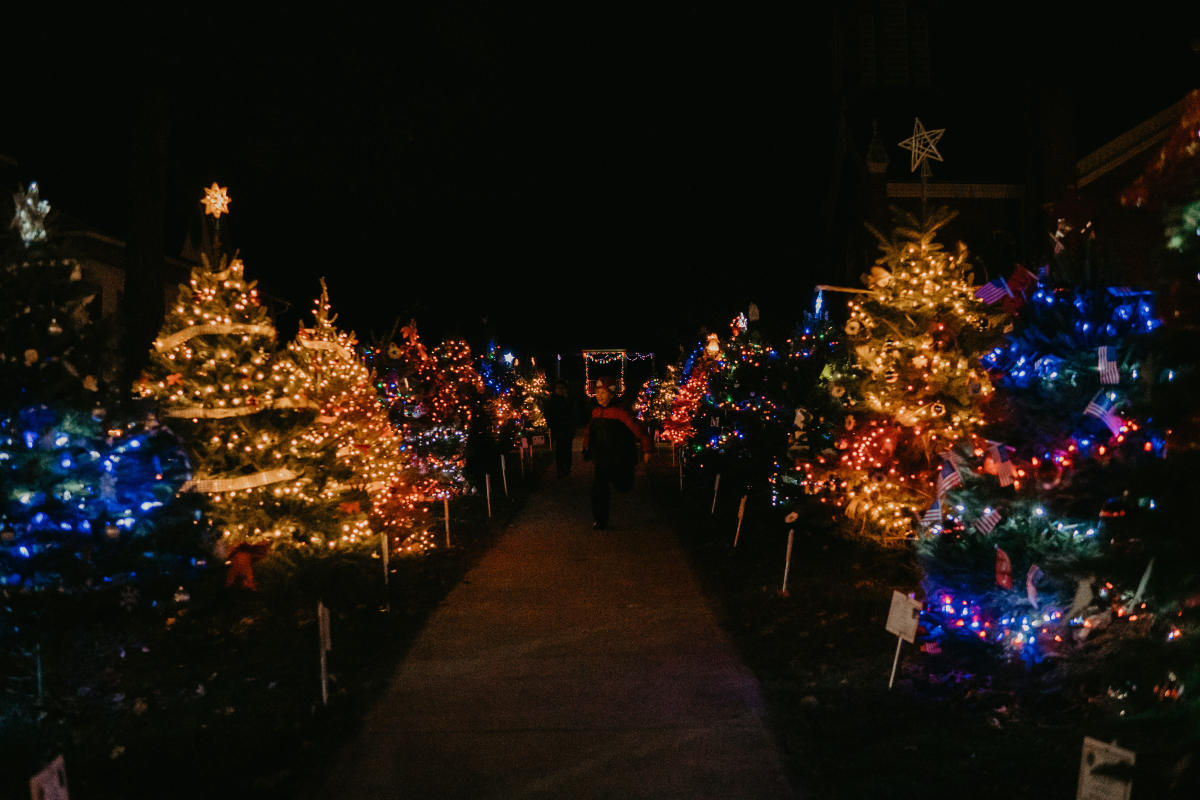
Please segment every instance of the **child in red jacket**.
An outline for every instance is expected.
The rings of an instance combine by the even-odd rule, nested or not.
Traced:
[[[594,390],[597,405],[593,407],[590,422],[584,432],[583,443],[583,457],[594,462],[594,478],[591,490],[593,529],[604,530],[608,525],[611,494],[610,485],[618,491],[627,491],[632,488],[637,457],[637,443],[641,444],[643,461],[649,462],[655,446],[644,428],[625,408],[612,405],[616,387],[610,379],[602,378],[596,381]]]

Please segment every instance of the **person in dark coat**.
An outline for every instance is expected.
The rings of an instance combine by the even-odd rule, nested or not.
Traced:
[[[554,386],[554,391],[547,401],[545,414],[555,449],[557,474],[559,478],[568,477],[571,467],[573,441],[576,427],[575,410],[569,397],[565,381],[557,380]]]
[[[641,444],[643,460],[648,463],[655,447],[645,429],[627,409],[612,404],[617,389],[610,379],[603,378],[596,381],[594,392],[596,401],[588,426],[584,431],[583,448],[584,459],[594,462],[594,475],[591,494],[594,530],[604,530],[608,525],[612,489],[623,492],[632,489],[637,458],[637,445]]]

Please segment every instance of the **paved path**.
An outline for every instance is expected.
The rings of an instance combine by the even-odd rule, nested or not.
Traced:
[[[394,676],[389,689],[371,713],[359,737],[341,752],[321,797],[362,800],[410,798],[793,798],[775,745],[766,728],[760,688],[715,621],[667,520],[642,490],[615,496],[610,530],[592,532],[587,498],[592,465],[578,462],[570,479],[556,480],[551,470],[516,521],[439,607]]]

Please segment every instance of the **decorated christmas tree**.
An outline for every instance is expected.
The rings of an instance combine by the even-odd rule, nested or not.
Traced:
[[[436,479],[417,475],[398,428],[393,425],[376,387],[376,379],[357,355],[355,334],[338,330],[323,279],[321,296],[314,303],[314,323],[301,329],[288,347],[290,359],[278,361],[279,369],[292,373],[284,378],[290,394],[306,397],[320,406],[314,423],[303,436],[313,450],[333,447],[339,468],[333,479],[327,482],[325,492],[344,515],[339,538],[329,541],[329,545],[377,544],[371,532],[387,532],[395,547],[412,551],[427,529],[423,505],[418,505],[418,498],[435,493]]]
[[[997,313],[977,295],[965,245],[949,253],[936,239],[938,231],[955,216],[943,208],[922,219],[900,211],[890,237],[875,231],[882,251],[865,282],[869,288],[850,302],[844,330],[844,358],[833,358],[823,376],[826,390],[841,405],[840,436],[834,444],[838,454],[835,459],[814,459],[801,465],[807,490],[824,498],[844,514],[850,530],[892,544],[914,537],[923,516],[939,499],[937,472],[983,422],[983,406],[993,389],[980,360],[998,338],[1005,313]]]
[[[133,536],[145,544],[188,469],[172,434],[128,404],[114,379],[119,370],[110,358],[113,327],[95,319],[97,288],[86,280],[80,263],[59,248],[44,226],[50,205],[40,198],[36,183],[16,194],[14,225],[21,238],[9,248],[0,267],[0,584],[75,587],[118,572],[132,573],[150,563],[123,563],[124,541]]]
[[[662,434],[664,438],[681,448],[681,455],[698,454],[701,448],[697,436],[707,429],[708,420],[700,418],[701,405],[711,376],[720,366],[722,347],[718,334],[704,334],[684,363],[681,372],[681,382],[674,394],[670,410],[666,417]]]
[[[635,399],[634,408],[636,415],[646,426],[653,436],[662,430],[670,414],[671,408],[679,388],[679,378],[680,366],[676,364],[668,364],[662,377],[652,376],[643,383]]]
[[[317,403],[285,385],[291,370],[278,368],[277,360],[288,356],[279,352],[274,324],[259,296],[255,281],[246,280],[242,260],[215,252],[205,254],[167,314],[150,355],[150,362],[136,389],[141,396],[155,400],[161,418],[167,419],[185,442],[195,473],[183,489],[205,495],[219,550],[228,553],[242,544],[272,547],[314,545],[324,547],[340,538],[343,514],[324,489],[337,470],[334,448],[329,442],[314,443],[304,436],[317,415]],[[226,204],[210,190],[204,202],[218,225]]]
[[[756,325],[749,322],[743,313],[732,321],[730,337],[722,346],[709,373],[694,418],[696,432],[688,443],[689,458],[695,466],[721,474],[725,485],[742,487],[748,491],[766,487],[786,449],[787,436],[792,424],[786,397],[792,377],[789,361],[761,336]]]
[[[521,428],[523,432],[545,432],[547,424],[543,409],[551,393],[544,371],[538,368],[532,357],[527,364],[518,365],[517,378],[517,391],[521,399],[519,410],[521,417]]]
[[[412,320],[400,329],[400,338],[370,348],[367,355],[377,374],[376,387],[392,422],[400,432],[414,469],[421,475],[437,482],[433,496],[443,497],[461,493],[468,488],[465,473],[469,408],[482,393],[482,384],[474,370],[469,347],[465,342],[451,341],[430,351],[420,339],[416,321]]]
[[[111,356],[115,327],[97,319],[96,287],[85,280],[82,265],[46,234],[49,205],[33,183],[26,192],[17,192],[12,226],[20,233],[0,264],[0,584],[72,588],[140,570],[173,569],[173,564],[151,564],[147,557],[132,562],[126,540],[138,539],[141,552],[187,472],[187,464],[171,434],[125,401],[114,379],[119,370]]]
[[[523,426],[523,399],[515,366],[515,358],[512,353],[504,352],[494,341],[488,344],[487,352],[478,359],[478,373],[485,390],[486,399],[483,406],[484,413],[489,417],[492,440],[497,451],[501,454],[511,452],[515,447]],[[480,427],[475,429],[477,437],[483,432]]]

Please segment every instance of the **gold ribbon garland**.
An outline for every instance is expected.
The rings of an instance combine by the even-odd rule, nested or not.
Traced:
[[[204,493],[221,493],[245,490],[297,478],[298,474],[286,468],[278,468],[271,470],[262,471],[250,475],[227,479],[199,478],[188,481],[181,486],[180,491],[192,491]]]
[[[275,326],[244,323],[219,324],[214,323],[184,328],[168,336],[157,339],[153,342],[156,350],[161,351],[172,349],[179,344],[200,335],[213,334],[256,334],[268,336],[273,339],[276,335]]]

